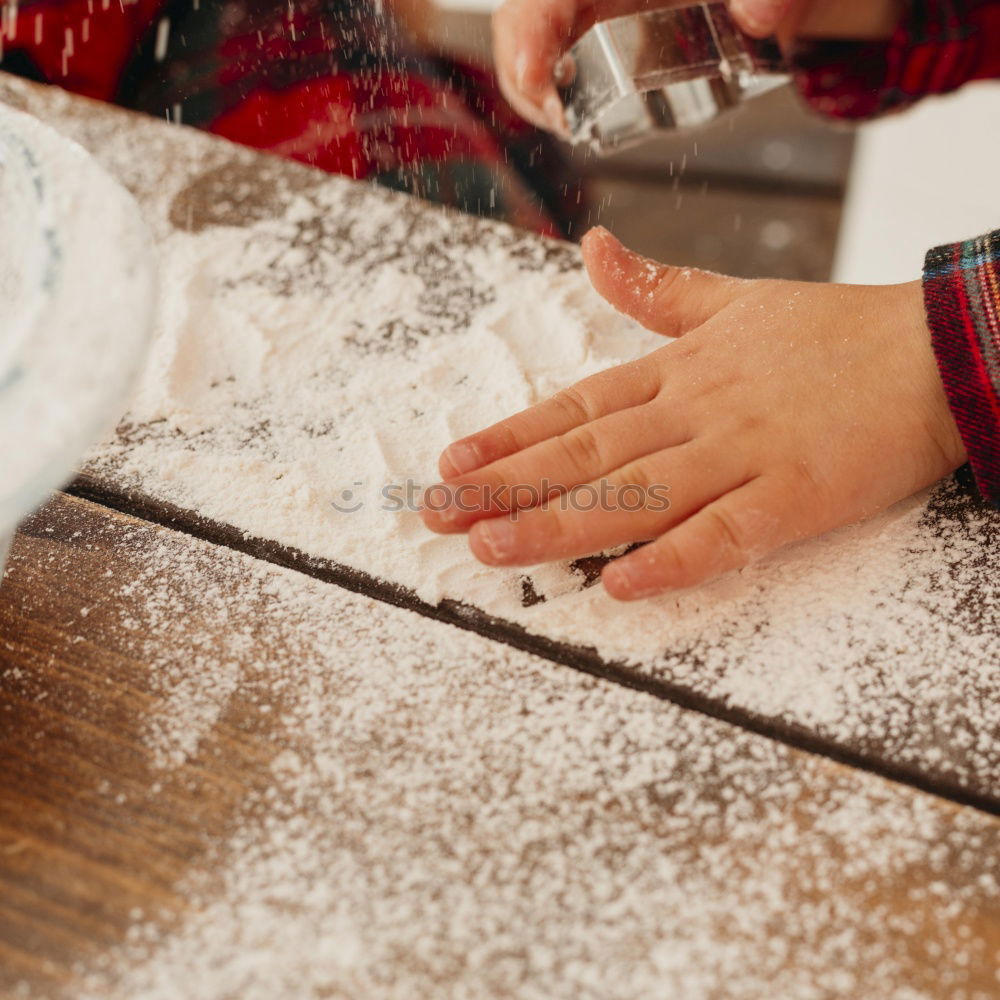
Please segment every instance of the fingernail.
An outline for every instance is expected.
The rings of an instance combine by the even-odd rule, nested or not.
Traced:
[[[455,497],[452,491],[446,486],[441,483],[426,489],[420,499],[420,510],[432,514],[435,519],[446,524],[454,522],[458,518],[460,511],[455,505]]]
[[[602,580],[608,590],[615,596],[624,592],[631,593],[634,581],[632,572],[626,562],[619,561],[605,567],[602,573]]]
[[[617,248],[622,247],[622,241],[609,229],[607,229],[603,226],[595,226],[590,232],[594,234],[594,238],[613,247]]]
[[[608,593],[617,600],[634,601],[654,596],[660,592],[660,587],[641,586],[642,568],[627,559],[615,562],[606,567],[602,574],[602,580]]]
[[[481,522],[475,527],[479,540],[487,551],[491,558],[499,562],[504,560],[515,550],[517,529],[515,524],[510,521],[500,520]]]
[[[595,226],[586,233],[581,241],[581,244],[585,250],[588,246],[601,245],[614,245],[615,241],[613,236],[607,229],[602,226]]]
[[[478,447],[470,442],[456,442],[447,448],[443,455],[443,461],[449,465],[452,471],[452,477],[462,475],[480,468],[483,464]]]
[[[566,122],[565,113],[562,103],[557,94],[553,92],[546,97],[543,103],[543,109],[546,119],[553,130],[558,134],[563,136],[568,134],[568,127]]]

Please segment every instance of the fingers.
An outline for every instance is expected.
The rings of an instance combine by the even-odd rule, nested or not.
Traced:
[[[738,458],[722,463],[707,454],[708,446],[701,442],[692,442],[648,456],[602,479],[555,498],[545,506],[520,512],[515,516],[483,520],[471,527],[469,545],[478,559],[493,566],[521,566],[593,554],[615,546],[656,537],[742,481]]]
[[[595,287],[610,303],[654,331],[676,337],[701,325],[735,299],[744,282],[696,270],[667,267],[629,251],[605,229],[597,228],[584,239],[583,256]],[[451,445],[441,456],[439,467],[443,480],[452,480],[611,413],[648,403],[660,388],[654,366],[640,361],[599,374],[539,405]]]
[[[520,115],[537,126],[562,134],[566,132],[565,118],[555,81],[557,63],[579,37],[595,22],[658,6],[669,6],[677,0],[508,0],[496,12],[493,19],[495,62],[501,88],[506,98]]]
[[[795,4],[795,0],[731,0],[731,11],[734,19],[741,29],[753,37],[764,38],[775,34]]]
[[[495,58],[500,85],[505,97],[522,117],[537,126],[561,133],[566,132],[562,106],[554,81],[556,62],[569,45],[576,21],[579,0],[508,0],[494,15]]]
[[[648,9],[679,5],[683,0],[507,0],[495,13],[493,23],[495,62],[502,91],[515,110],[529,122],[562,135],[566,133],[565,115],[555,82],[557,63],[575,41],[596,22]],[[793,10],[803,7],[800,0],[730,0],[733,17],[743,30],[755,37],[767,37],[784,28]]]
[[[556,495],[578,486],[595,481],[644,457],[667,448],[679,446],[689,439],[682,416],[670,421],[662,407],[646,405],[618,412],[538,444],[478,471],[453,480],[447,488],[451,503],[444,509],[444,496],[426,495],[423,516],[425,524],[433,530],[444,533],[463,532],[478,521],[537,506]]]
[[[583,259],[594,288],[613,306],[654,332],[673,337],[679,336],[705,323],[734,299],[743,283],[738,280],[694,269],[665,266],[635,253],[624,246],[606,229],[598,227],[589,232],[582,241]]]
[[[659,378],[655,367],[645,359],[634,362],[595,375],[529,409],[449,446],[440,458],[439,467],[443,479],[451,480],[614,412],[643,405],[654,398],[659,388]]]
[[[782,517],[774,512],[790,509],[788,492],[773,478],[760,477],[725,495],[678,525],[651,544],[617,560],[604,569],[601,580],[611,596],[624,601],[646,598],[665,591],[692,587],[730,571],[742,568],[769,552],[802,536],[793,517]]]

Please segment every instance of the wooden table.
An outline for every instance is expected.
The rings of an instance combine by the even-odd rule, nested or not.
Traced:
[[[881,768],[894,743],[856,748],[821,743],[810,752],[790,733],[703,701],[695,712],[676,687],[634,684],[637,678],[584,662],[554,643],[519,651],[501,622],[446,624],[443,609],[391,607],[392,590],[361,594],[365,579],[334,574],[277,546],[249,555],[241,532],[159,506],[160,525],[78,497],[59,495],[23,526],[0,595],[0,996],[77,998],[434,997],[991,997],[1000,995],[1000,823],[992,812],[993,777],[952,789],[928,756],[904,757],[907,785],[830,758]],[[9,82],[3,93],[64,122],[77,115],[93,138],[128,128],[126,118]],[[179,145],[175,160],[148,169],[193,170]],[[162,125],[162,150],[182,134]]]

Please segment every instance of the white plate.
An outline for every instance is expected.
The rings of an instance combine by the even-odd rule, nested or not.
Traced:
[[[70,479],[82,454],[120,418],[152,331],[155,297],[153,254],[150,239],[135,202],[82,148],[30,116],[0,104],[0,556],[5,536],[52,491]]]

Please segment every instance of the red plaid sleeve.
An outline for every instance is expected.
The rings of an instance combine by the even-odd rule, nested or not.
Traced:
[[[971,466],[981,493],[1000,509],[1000,230],[987,236],[954,245],[934,249],[927,256],[924,285],[925,305],[932,332],[933,345],[950,404],[969,456]]]
[[[904,15],[889,41],[874,43],[828,41],[800,43],[793,55],[797,87],[809,106],[824,115],[847,119],[866,118],[907,107],[924,96],[947,93],[973,80],[1000,77],[1000,0],[909,0]]]

